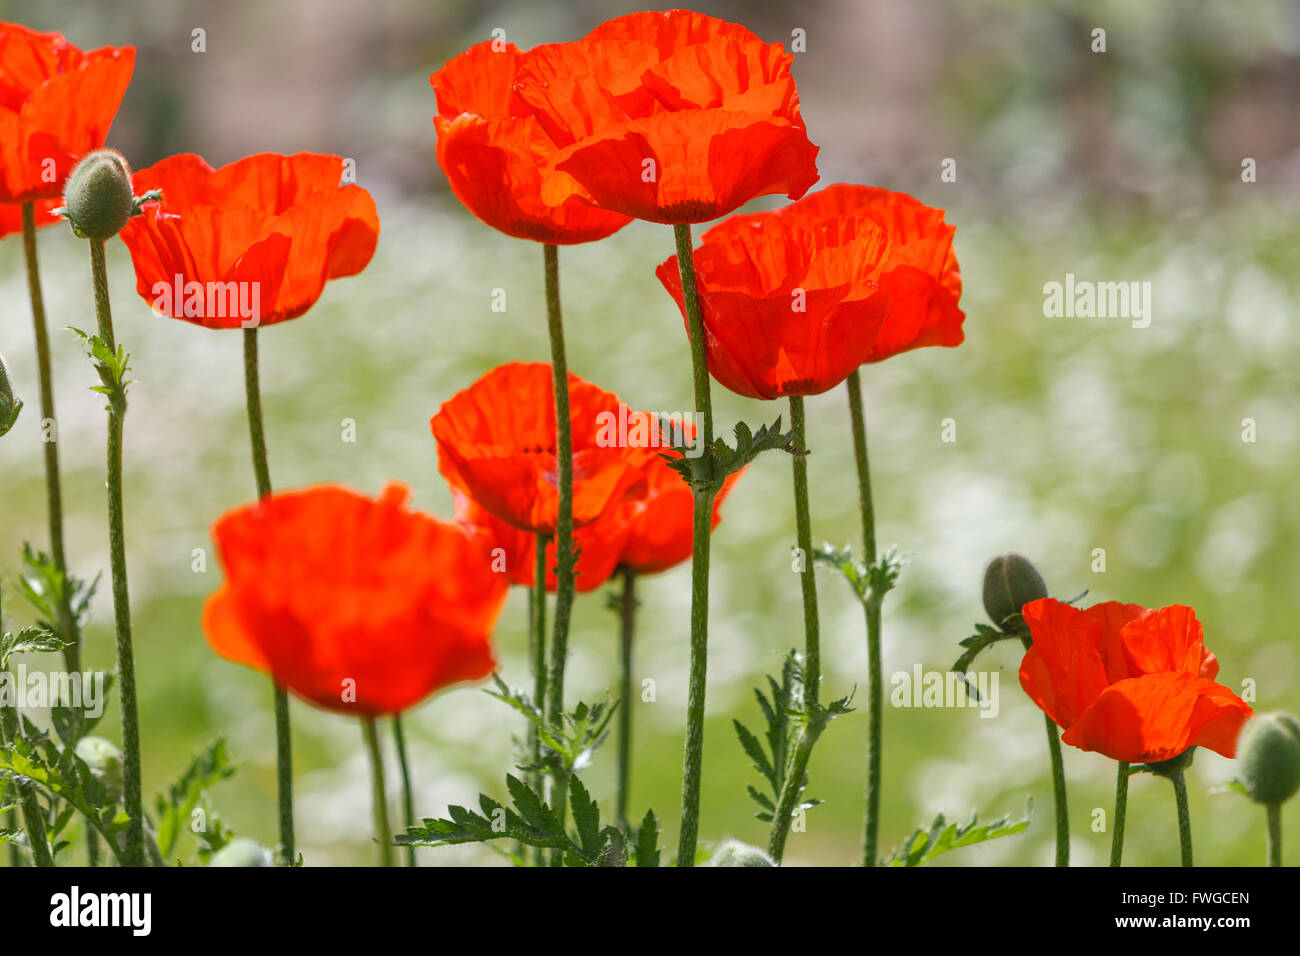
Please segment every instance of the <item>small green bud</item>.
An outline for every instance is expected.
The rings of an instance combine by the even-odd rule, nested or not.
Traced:
[[[769,855],[760,849],[734,840],[728,840],[719,845],[705,866],[712,867],[776,867],[776,863]]]
[[[1025,604],[1038,599],[1048,597],[1047,586],[1036,568],[1023,555],[1009,554],[993,559],[986,568],[983,587],[983,605],[991,620],[1002,629],[1009,617],[1019,614]]]
[[[1163,761],[1149,763],[1145,765],[1147,770],[1156,775],[1171,778],[1175,776],[1191,766],[1194,758],[1194,752],[1196,748],[1192,746],[1173,758]]]
[[[80,739],[75,746],[75,754],[85,762],[95,776],[113,796],[120,799],[123,791],[123,755],[116,745],[104,738],[95,736],[88,736]]]
[[[1300,718],[1286,711],[1273,711],[1256,716],[1246,723],[1239,738],[1237,758],[1239,778],[1255,801],[1266,805],[1281,804],[1295,794],[1300,787]]]
[[[135,207],[130,166],[116,150],[100,149],[87,154],[74,168],[67,180],[64,195],[64,212],[78,236],[96,240],[107,240],[118,234],[134,214]]]
[[[272,865],[269,852],[254,840],[242,837],[236,838],[212,855],[208,863],[209,867],[268,867]]]
[[[14,394],[9,376],[9,371],[4,356],[0,353],[0,436],[6,434],[14,425],[23,404]]]

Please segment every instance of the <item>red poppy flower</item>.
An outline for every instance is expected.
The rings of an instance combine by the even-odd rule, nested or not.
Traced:
[[[630,567],[642,575],[663,571],[691,558],[693,539],[693,495],[688,485],[668,464],[664,458],[678,458],[681,453],[663,444],[657,424],[648,412],[626,410],[627,432],[647,435],[647,446],[658,450],[640,465],[645,485],[644,496],[609,503],[593,522],[575,531],[574,541],[579,553],[576,568],[576,590],[589,593],[606,582],[620,566]],[[486,548],[506,564],[512,583],[529,588],[534,584],[535,536],[502,522],[467,496],[455,491],[457,519],[482,539]],[[721,520],[720,506],[743,471],[729,475],[714,499],[712,527]],[[556,591],[554,540],[550,541],[547,554],[548,590]],[[694,425],[684,422],[681,437],[686,443],[694,439]]]
[[[732,217],[705,233],[693,255],[703,311],[710,371],[719,382],[738,393],[761,398],[815,394],[835,387],[862,363],[879,361],[904,351],[930,345],[954,346],[963,342],[960,275],[952,248],[953,227],[943,223],[943,213],[902,194],[868,187],[836,184],[776,211]],[[655,273],[686,314],[677,258],[673,255]]]
[[[457,519],[468,532],[477,537],[498,567],[504,566],[511,583],[526,588],[534,587],[536,534],[516,528],[497,518],[469,497],[453,489]],[[575,589],[582,594],[597,589],[609,579],[617,567],[629,530],[626,524],[613,518],[612,512],[607,512],[591,523],[574,531],[574,545],[578,552],[575,570]],[[554,537],[548,541],[545,561],[548,591],[555,593],[558,586],[556,574],[557,555]]]
[[[542,198],[556,207],[579,195],[605,209],[661,223],[705,222],[725,215],[756,196],[781,193],[797,199],[817,180],[816,147],[808,140],[790,67],[793,57],[778,44],[768,44],[742,26],[690,11],[632,13],[603,23],[580,41],[536,46],[519,65],[515,90],[559,149],[548,167]]]
[[[1149,763],[1172,759],[1192,746],[1202,746],[1232,758],[1241,727],[1253,712],[1235,693],[1214,681],[1218,671],[1217,659],[1204,648],[1202,628],[1192,608],[1178,605],[1152,610],[1111,601],[1085,610],[1048,598],[1027,603],[1021,612],[1034,640],[1020,665],[1020,684],[1040,708],[1063,729],[1064,743],[1129,763]]]
[[[924,205],[908,194],[867,186],[835,184],[808,196],[797,204],[801,215],[823,220],[867,214],[881,224],[890,239],[890,248],[881,280],[881,291],[885,296],[886,312],[867,362],[877,362],[904,351],[927,346],[958,347],[964,340],[962,326],[965,316],[958,304],[963,286],[953,246],[955,227],[945,223],[943,210]]]
[[[133,174],[136,191],[162,189],[162,201],[145,205],[143,215],[132,220],[120,233],[131,254],[137,277],[137,290],[156,312],[212,328],[237,328],[276,323],[301,316],[319,299],[327,280],[358,274],[369,263],[377,242],[379,223],[374,200],[356,184],[340,185],[344,164],[340,157],[302,153],[290,156],[266,153],[250,156],[215,170],[196,154],[180,154]]]
[[[495,666],[488,638],[508,591],[506,576],[492,572],[488,557],[463,529],[406,508],[407,490],[390,483],[377,500],[332,485],[272,495],[224,514],[212,529],[227,579],[204,607],[203,626],[211,647],[223,657],[265,673],[303,698],[326,709],[369,716],[402,712],[443,686],[487,677]]]
[[[864,215],[829,218],[802,215],[799,203],[775,212],[734,216],[706,232],[693,256],[701,302],[710,372],[722,385],[741,394],[765,399],[821,393],[839,384],[871,355],[885,317],[885,302],[878,289],[890,246],[886,232],[873,218]],[[655,273],[686,315],[678,261],[675,255],[659,266]]]
[[[493,370],[443,404],[430,423],[439,451],[439,470],[453,487],[471,498],[497,518],[518,529],[536,533],[555,534],[558,512],[554,401],[551,366],[543,363],[509,363]],[[609,503],[643,492],[642,464],[654,453],[653,449],[632,448],[605,441],[602,424],[618,414],[618,398],[569,373],[569,387],[573,457],[573,517],[575,529],[594,521]]]
[[[583,243],[606,237],[631,221],[627,216],[597,208],[575,195],[553,207],[542,201],[542,174],[559,149],[514,91],[516,71],[525,54],[512,44],[484,41],[451,60],[429,78],[437,96],[439,115],[433,118],[438,135],[437,158],[456,196],[477,218],[511,236],[555,244]]]
[[[102,146],[132,75],[135,51],[130,47],[108,47],[83,53],[58,33],[40,33],[13,23],[0,23],[0,203],[59,199],[68,174],[83,155]]]

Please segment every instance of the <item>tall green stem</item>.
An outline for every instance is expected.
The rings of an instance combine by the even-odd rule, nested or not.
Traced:
[[[1120,760],[1118,764],[1114,815],[1113,820],[1110,866],[1117,867],[1122,866],[1122,856],[1126,815],[1128,784],[1130,765]]]
[[[621,671],[616,818],[621,827],[627,828],[627,810],[630,777],[633,646],[637,601],[635,593],[636,570],[625,565],[621,570],[623,587],[618,607],[620,615],[620,655]]]
[[[373,817],[376,837],[379,846],[381,866],[390,867],[394,865],[393,838],[389,823],[386,790],[384,763],[375,718],[367,716],[361,718],[363,732],[371,764]]]
[[[407,829],[414,825],[413,801],[413,795],[404,730],[400,714],[395,714],[392,720],[402,782],[404,825]],[[407,861],[409,868],[417,866],[414,846],[407,846]]]
[[[819,621],[815,569],[812,557],[812,535],[808,494],[806,428],[803,396],[793,395],[789,397],[792,430],[798,451],[793,457],[793,484],[796,520],[797,542],[802,560],[801,583],[805,632],[805,658],[804,663],[805,707],[813,707],[818,703],[820,679]]]
[[[793,458],[793,480],[798,550],[802,559],[801,582],[805,628],[804,683],[804,708],[809,711],[817,706],[820,680],[819,625],[815,572],[812,560],[811,524],[808,498],[806,424],[803,397],[792,395],[789,399],[792,430],[797,451]],[[797,798],[803,788],[807,764],[818,737],[811,722],[806,722],[799,734],[792,762],[787,772],[773,820],[768,851],[776,862],[781,862]]]
[[[77,621],[71,610],[69,587],[70,583],[65,554],[60,472],[50,352],[43,296],[38,267],[34,202],[24,202],[22,207],[23,243],[29,293],[32,309],[38,368],[42,423],[42,433],[49,422],[53,429],[47,441],[43,439],[48,508],[48,520],[51,548],[51,557],[64,585],[58,596],[57,614],[61,640],[65,642],[63,653],[68,672],[79,671],[81,637]]]
[[[540,713],[545,714],[547,686],[547,654],[546,609],[547,593],[546,556],[549,537],[537,533],[534,537],[534,582],[529,594],[531,663],[534,681],[534,702]],[[528,727],[528,737],[533,765],[539,767],[532,774],[534,792],[542,795],[544,775],[540,768],[542,751],[539,729],[531,720]],[[535,852],[537,865],[544,865],[547,853],[538,847]]]
[[[296,855],[293,810],[292,742],[289,705],[287,690],[272,679],[274,716],[276,729],[278,810],[281,862],[292,866]],[[246,404],[250,433],[251,452],[257,492],[259,500],[271,494],[272,490],[265,439],[261,398],[257,327],[243,330]]]
[[[1281,804],[1274,803],[1266,806],[1267,822],[1267,846],[1268,866],[1273,867],[1282,867],[1282,833]]]
[[[1182,867],[1193,867],[1192,840],[1188,799],[1184,773],[1180,770],[1171,777],[1176,800]]]
[[[793,820],[795,804],[803,789],[808,761],[817,738],[806,724],[800,731],[786,774],[778,804],[773,814],[773,821],[769,839],[768,853],[778,864],[782,862],[785,845]]]
[[[710,540],[714,491],[711,484],[693,487],[693,533],[690,659],[687,723],[685,740],[682,807],[677,864],[680,868],[693,866],[698,838],[707,668],[707,647]],[[713,439],[713,422],[704,328],[693,260],[693,246],[689,224],[675,224],[674,229],[678,263],[686,309],[691,352],[696,415],[700,419],[697,440],[707,456]]]
[[[1062,753],[1060,743],[1058,727],[1049,716],[1043,715],[1049,746],[1053,779],[1055,818],[1055,866],[1066,868],[1069,864],[1069,834],[1067,796]],[[1022,635],[1022,643],[1027,651],[1032,645],[1032,639],[1027,635]]]
[[[558,507],[556,529],[557,583],[547,707],[548,722],[557,727],[563,713],[564,672],[567,659],[568,634],[574,593],[574,561],[572,504],[573,484],[573,448],[567,365],[560,302],[557,247],[548,243],[544,248],[545,284],[549,338],[551,347],[556,438],[555,456],[557,465]]]
[[[123,800],[129,820],[125,835],[125,858],[127,865],[144,866],[146,861],[141,773],[141,755],[124,529],[122,463],[123,421],[126,409],[125,384],[120,384],[108,399],[107,484],[111,574],[116,636],[116,650],[123,758]],[[107,278],[104,241],[91,239],[90,243],[92,274],[99,337],[111,352],[116,352]]]
[[[862,848],[862,866],[872,867],[878,864],[878,841],[882,783],[883,713],[883,692],[881,622],[882,596],[872,591],[864,602],[868,658],[868,730],[866,794]],[[859,372],[855,369],[846,380],[859,490],[859,505],[861,516],[864,548],[863,561],[869,567],[875,564],[877,551],[865,418]]]

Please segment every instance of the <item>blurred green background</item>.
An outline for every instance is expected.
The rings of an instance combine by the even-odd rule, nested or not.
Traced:
[[[794,70],[823,177],[900,188],[949,211],[965,284],[966,344],[906,354],[864,372],[880,539],[910,558],[885,611],[885,673],[947,667],[981,613],[979,579],[990,556],[1017,549],[1036,561],[1056,596],[1196,606],[1227,686],[1256,681],[1259,707],[1297,709],[1300,501],[1295,256],[1300,239],[1300,5],[1284,2],[823,2],[701,4],[777,42],[807,31]],[[628,8],[605,2],[449,2],[312,0],[88,3],[0,0],[0,18],[64,32],[76,45],[135,44],[137,71],[109,140],[139,168],[182,150],[221,164],[251,152],[313,150],[352,156],[384,226],[374,261],[360,277],[332,283],[310,314],[261,336],[271,473],[278,488],[334,480],[374,494],[391,477],[410,484],[417,507],[451,514],[427,422],[441,402],[499,362],[546,359],[539,246],[502,236],[464,213],[435,165],[430,71],[498,26],[519,46],[575,37]],[[137,295],[127,250],[115,242],[108,262],[118,334],[134,356],[126,451],[126,512],[147,794],[161,790],[203,743],[225,734],[242,769],[213,792],[216,808],[238,833],[275,843],[271,697],[265,678],[216,658],[197,625],[220,569],[190,570],[214,517],[254,495],[242,398],[240,337],[155,317]],[[802,637],[788,460],[771,454],[752,466],[727,503],[715,540],[702,839],[766,842],[743,785],[756,780],[729,724],[759,719],[750,691]],[[1003,644],[979,663],[1001,675],[1000,712],[885,708],[884,850],[931,817],[1018,814],[1032,795],[1036,818],[1026,834],[945,856],[943,864],[1048,864],[1052,858],[1051,792],[1041,715],[1017,687],[1018,654]],[[691,408],[690,362],[680,316],[651,273],[673,245],[668,228],[637,222],[610,239],[560,254],[571,369],[641,408]],[[108,567],[102,464],[104,420],[93,371],[68,327],[94,322],[85,246],[60,226],[41,233],[39,252],[53,337],[70,562],[83,577]],[[865,645],[861,613],[843,582],[820,570],[826,694],[859,690],[860,709],[831,726],[812,759],[810,795],[824,799],[786,850],[790,864],[850,864],[858,859],[864,783]],[[686,692],[689,573],[685,566],[643,582],[636,678],[656,681],[657,702],[636,702],[632,812],[655,807],[675,847]],[[294,705],[299,844],[308,864],[371,864],[368,771],[356,722]],[[518,721],[508,708],[471,687],[439,694],[408,716],[419,816],[502,791]],[[18,237],[0,241],[0,342],[28,408],[0,446],[0,572],[15,573],[22,541],[47,546],[31,322]],[[859,540],[845,393],[840,389],[809,400],[813,532],[837,545]],[[1209,792],[1233,776],[1232,762],[1202,751],[1189,776],[1198,862],[1256,865],[1263,860],[1263,813],[1238,795]],[[1083,280],[1152,282],[1154,320],[1044,318],[1042,286],[1070,272]],[[588,700],[616,686],[615,618],[598,592],[578,600],[568,687]],[[1074,864],[1104,864],[1111,836],[1092,831],[1093,808],[1112,809],[1114,763],[1066,748]],[[1173,796],[1166,783],[1144,775],[1131,786],[1126,863],[1170,866],[1178,860]],[[496,634],[506,680],[525,684],[525,599],[513,593]],[[104,585],[87,638],[90,665],[112,667],[111,601]],[[787,412],[714,389],[719,429]],[[603,750],[587,778],[607,811],[613,797],[613,748]],[[486,850],[421,850],[422,865],[497,862]],[[1107,30],[1107,53],[1090,52],[1095,27]],[[494,288],[507,289],[507,312],[490,311]],[[943,159],[956,159],[957,182],[940,182]],[[1243,158],[1255,159],[1258,182],[1241,181]],[[1092,572],[1092,549],[1106,549],[1106,573]],[[1300,807],[1291,802],[1285,828],[1300,833]],[[342,441],[343,419],[356,421],[356,443]],[[194,29],[205,30],[206,53],[191,51]],[[1242,442],[1245,418],[1256,422],[1257,442]],[[944,419],[955,422],[956,442],[941,441]]]

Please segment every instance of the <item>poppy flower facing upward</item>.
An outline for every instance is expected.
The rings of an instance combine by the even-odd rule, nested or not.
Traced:
[[[371,717],[402,712],[444,686],[488,677],[494,666],[489,637],[508,590],[505,576],[494,572],[484,551],[460,528],[406,508],[407,489],[390,483],[377,500],[332,485],[272,495],[224,514],[212,529],[227,579],[204,607],[203,626],[211,647],[222,657],[266,673],[304,699],[326,709]]]
[[[302,315],[318,300],[328,280],[355,275],[368,265],[377,244],[379,224],[375,203],[367,191],[354,184],[340,185],[345,166],[341,157],[303,153],[288,156],[267,153],[250,156],[215,170],[196,154],[179,154],[134,174],[135,191],[162,190],[162,201],[145,205],[142,216],[132,219],[120,234],[130,252],[137,276],[137,292],[160,314],[212,328],[246,328],[286,321]]]
[[[736,393],[764,399],[817,394],[835,387],[872,355],[887,312],[879,284],[890,253],[890,237],[874,218],[864,215],[825,218],[804,214],[800,202],[774,212],[733,216],[706,232],[693,255],[702,312],[709,369],[715,379]],[[686,317],[685,303],[677,257],[672,256],[655,270],[658,277]]]
[[[14,23],[0,23],[0,204],[35,202],[39,205],[38,225],[58,221],[47,212],[58,205],[66,178],[82,155],[102,146],[132,76],[135,51],[130,47],[106,47],[85,53],[69,43],[60,33],[40,33]],[[7,232],[18,222],[18,209],[0,209],[0,225]]]
[[[553,161],[558,148],[514,90],[517,67],[525,54],[513,45],[494,41],[481,42],[448,62],[429,78],[436,93],[439,114],[434,119],[438,137],[437,158],[456,196],[477,218],[510,236],[556,244],[571,244],[597,240],[612,234],[630,221],[627,216],[594,207],[575,195],[552,207],[542,200],[543,170]]]
[[[926,206],[908,194],[861,185],[835,184],[808,196],[796,204],[803,216],[824,220],[865,215],[880,223],[891,243],[881,279],[885,317],[879,326],[874,346],[865,362],[877,362],[908,350],[929,346],[957,347],[964,341],[963,324],[965,316],[958,304],[963,286],[953,246],[955,227],[945,223],[943,210]]]
[[[1237,737],[1253,710],[1228,688],[1214,681],[1219,666],[1215,656],[1204,648],[1202,628],[1192,608],[1178,605],[1152,610],[1111,601],[1083,610],[1047,597],[1027,603],[1021,612],[1034,640],[1020,666],[1020,683],[1028,695],[1063,730],[1062,741],[1083,750],[1094,751],[1131,764],[1161,762],[1178,756],[1192,746],[1202,746],[1228,757],[1235,755]]]
[[[551,366],[544,363],[509,363],[493,370],[443,404],[430,423],[439,451],[439,470],[454,489],[470,497],[492,515],[515,528],[533,533],[554,534],[558,518],[558,480],[555,445],[556,430]],[[595,521],[608,504],[644,493],[643,465],[657,449],[630,447],[606,440],[605,422],[618,416],[619,399],[570,373],[568,378],[573,456],[573,521],[576,529]]]
[[[907,195],[869,187],[836,184],[775,211],[734,216],[704,233],[694,255],[710,370],[719,382],[738,393],[766,399],[823,392],[838,384],[863,363],[876,362],[905,351],[931,345],[954,346],[962,343],[964,314],[956,305],[962,286],[952,243],[954,228],[944,223],[943,211],[928,207]],[[655,273],[686,315],[677,256],[659,266]]]
[[[519,64],[515,91],[559,149],[547,168],[542,197],[550,205],[561,206],[577,195],[605,209],[659,223],[703,223],[727,214],[757,196],[782,193],[797,199],[817,180],[816,147],[808,139],[790,66],[794,58],[775,43],[769,45],[743,26],[689,11],[631,13],[605,22],[579,41],[536,46]]]

